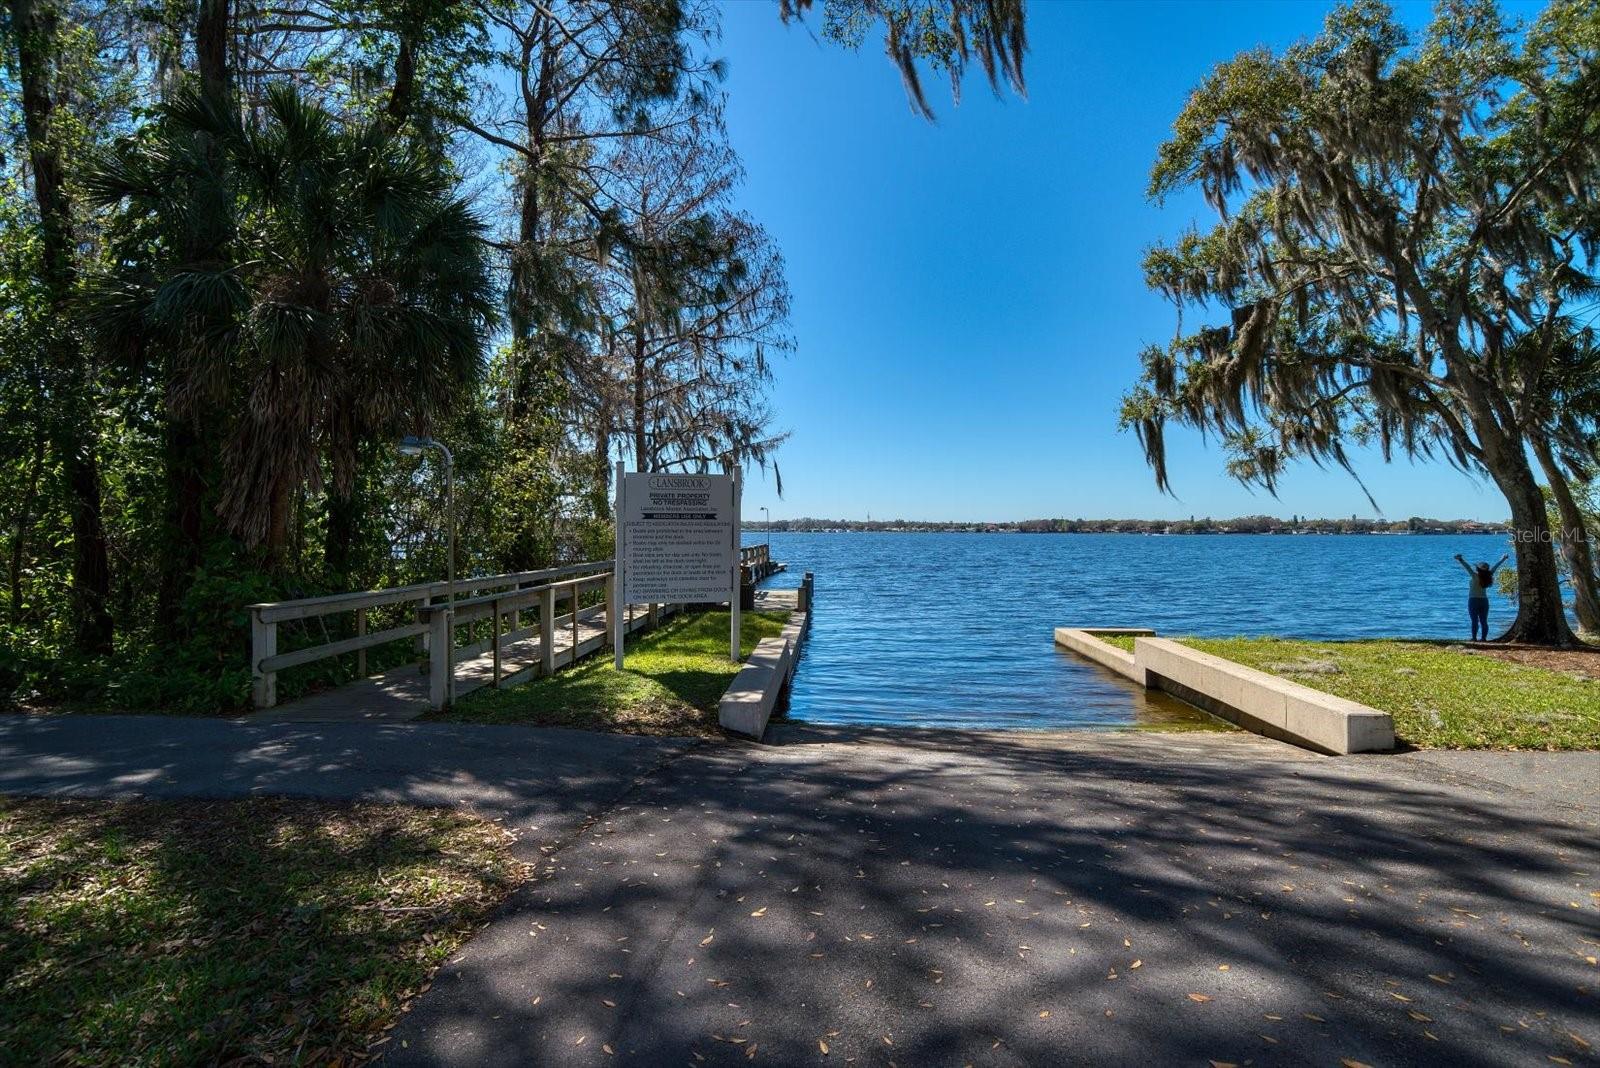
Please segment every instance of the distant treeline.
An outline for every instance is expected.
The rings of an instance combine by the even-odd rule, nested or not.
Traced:
[[[1504,534],[1510,529],[1504,524],[1457,519],[1447,520],[1413,517],[1403,520],[1368,519],[1353,517],[1336,519],[1293,516],[1288,519],[1262,515],[1221,519],[1193,517],[1186,520],[1150,519],[1037,519],[998,523],[974,523],[892,520],[844,520],[809,518],[779,519],[770,523],[746,522],[745,529],[755,531],[771,530],[783,532],[985,532],[1038,534],[1057,533],[1220,534]]]

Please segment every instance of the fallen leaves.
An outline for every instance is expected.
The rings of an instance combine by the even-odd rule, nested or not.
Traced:
[[[1192,1001],[1199,1003],[1204,1003],[1212,1001],[1212,997],[1203,993],[1191,992],[1186,996]]]
[[[233,1033],[254,1035],[252,1060],[360,1064],[395,1025],[405,1002],[429,989],[431,966],[460,960],[455,951],[502,898],[532,870],[510,860],[508,832],[465,813],[259,798],[216,802],[2,802],[0,811],[0,896],[9,906],[33,862],[50,877],[27,884],[40,924],[8,930],[18,951],[48,964],[54,979],[7,989],[0,1047],[25,1060],[35,1018],[54,1036],[62,1021],[98,1011],[73,999],[99,996],[100,968],[115,976],[105,996],[119,1006],[106,1031],[66,1029],[50,1043],[63,1062],[118,1058],[77,1042],[103,1042],[123,1059],[225,1061]],[[231,973],[226,1013],[207,1001],[218,996],[203,977]],[[175,856],[184,858],[183,894],[171,894],[163,864]],[[172,984],[158,978],[171,960],[183,961],[184,982]],[[198,1030],[190,1022],[200,1014],[226,1023]],[[51,995],[42,1005],[33,999],[34,989]],[[117,918],[102,930],[100,916]]]

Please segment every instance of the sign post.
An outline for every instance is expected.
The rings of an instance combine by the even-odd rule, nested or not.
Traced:
[[[625,580],[623,503],[624,495],[624,463],[618,460],[615,465],[615,549],[613,565],[614,571],[613,578],[614,592],[613,603],[608,609],[612,623],[615,668],[620,671],[623,665],[627,620],[626,605],[630,603],[627,599]]]
[[[738,662],[740,613],[739,490],[738,476],[626,472],[617,464],[617,538],[616,561],[618,596],[615,648],[616,665],[621,668],[623,653],[623,606],[635,604],[730,602],[730,656]]]
[[[730,661],[736,664],[740,662],[741,610],[741,586],[742,572],[740,546],[741,538],[741,505],[742,487],[737,466],[731,477],[731,563],[732,567],[730,607]]]

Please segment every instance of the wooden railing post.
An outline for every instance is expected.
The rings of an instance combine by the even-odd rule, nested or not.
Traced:
[[[452,665],[450,655],[452,641],[450,612],[446,606],[432,606],[427,611],[429,627],[429,699],[431,708],[437,711],[448,707],[450,703]]]
[[[500,688],[501,672],[501,624],[500,601],[497,597],[492,604],[491,631],[493,650],[493,675],[492,679],[494,688]]]
[[[361,638],[367,634],[367,611],[365,607],[356,609],[355,618],[356,635]],[[357,651],[357,676],[364,678],[367,674],[367,652],[364,648]]]
[[[571,587],[571,614],[572,644],[569,659],[569,664],[576,664],[578,657],[580,638],[579,609],[581,582],[575,580]]]
[[[276,673],[262,670],[263,661],[277,654],[277,623],[263,621],[260,608],[251,608],[251,636],[252,700],[255,709],[272,708],[276,703]]]
[[[616,625],[619,613],[617,599],[619,595],[615,570],[607,573],[605,583],[605,622],[606,630],[612,637],[608,645],[615,645],[618,632]]]
[[[547,677],[555,672],[555,651],[554,647],[555,633],[555,589],[547,585],[541,592],[540,611],[541,657],[541,672]]]

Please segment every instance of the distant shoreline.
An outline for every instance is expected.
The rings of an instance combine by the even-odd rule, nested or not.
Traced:
[[[902,521],[881,522],[808,520],[745,521],[742,526],[745,532],[806,533],[977,533],[1044,534],[1124,534],[1156,536],[1213,535],[1347,536],[1351,535],[1408,536],[1481,535],[1510,535],[1510,525],[1463,520],[1443,521],[1417,519],[1393,522],[1366,520],[1315,520],[1298,522],[1252,519],[1163,521],[1159,520],[1038,520],[1009,523],[937,523]]]

